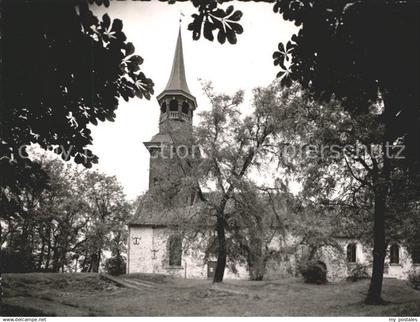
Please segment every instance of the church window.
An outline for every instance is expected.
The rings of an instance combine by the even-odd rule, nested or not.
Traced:
[[[184,102],[182,105],[182,111],[183,113],[188,115],[189,110],[189,106],[187,102]]]
[[[170,111],[178,111],[178,101],[174,99],[170,101]]]
[[[169,255],[169,265],[172,266],[181,266],[182,258],[182,240],[181,236],[177,235],[172,235],[169,239],[168,243]]]
[[[161,108],[161,113],[166,113],[167,109],[167,107],[166,102],[163,102]]]
[[[396,244],[392,244],[390,247],[390,263],[393,264],[399,264],[399,246]]]
[[[355,263],[356,261],[356,244],[354,243],[352,243],[347,246],[347,262],[351,263]]]

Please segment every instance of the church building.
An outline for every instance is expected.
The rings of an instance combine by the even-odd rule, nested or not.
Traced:
[[[184,215],[193,208],[194,194],[190,192],[168,191],[177,199],[173,202],[180,207],[173,206],[164,213],[154,209],[138,209],[135,218],[128,225],[129,231],[128,250],[127,273],[157,273],[168,274],[188,278],[206,278],[212,275],[216,263],[212,261],[204,263],[204,255],[184,249],[182,237],[171,228],[176,222],[177,210],[181,209]],[[183,148],[190,151],[192,143],[192,119],[197,106],[196,98],[191,93],[188,87],[186,79],[182,43],[181,30],[179,30],[172,67],[168,82],[163,92],[156,97],[160,107],[159,132],[152,137],[150,141],[144,143],[150,154],[149,181],[149,190],[153,189],[154,186],[165,182],[173,183],[181,179],[185,174],[180,160],[169,157],[171,147]]]
[[[215,258],[209,258],[196,247],[186,247],[182,236],[173,229],[180,211],[184,216],[195,209],[194,204],[195,195],[189,191],[181,193],[168,191],[169,196],[173,192],[175,205],[164,213],[159,210],[138,208],[134,219],[129,224],[127,273],[149,273],[166,274],[184,278],[199,278],[204,279],[213,277],[216,263]],[[185,168],[177,161],[163,155],[166,147],[171,146],[181,147],[190,152],[192,141],[192,121],[197,105],[196,99],[188,88],[185,71],[182,43],[181,31],[179,31],[171,70],[168,82],[164,90],[157,97],[157,101],[160,108],[159,127],[159,132],[148,141],[143,143],[150,153],[149,182],[149,191],[155,186],[164,182],[177,182],[185,176]],[[337,237],[337,241],[342,248],[341,256],[335,250],[327,248],[322,250],[322,261],[327,266],[328,280],[333,281],[345,278],[357,264],[363,264],[371,268],[372,256],[372,250],[351,237]],[[411,271],[420,269],[420,254],[414,257],[408,254],[407,250],[397,243],[389,243],[384,276],[390,278],[406,279]],[[298,275],[296,267],[298,249],[295,254],[291,252],[280,261],[273,261],[267,264],[266,278],[278,278]],[[245,264],[239,263],[234,268],[226,267],[225,278],[248,279],[249,275]],[[286,245],[278,240],[274,240],[272,247],[277,249],[281,247],[293,249],[290,245]],[[293,244],[294,237],[289,236],[290,244]]]

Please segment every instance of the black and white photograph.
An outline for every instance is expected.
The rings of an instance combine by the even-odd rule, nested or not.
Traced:
[[[277,317],[280,321],[332,317],[333,321],[358,319],[391,322],[420,320],[420,0],[264,0],[260,1],[200,0],[0,0],[0,315],[3,322],[76,320],[89,321],[92,317],[172,319],[176,317],[208,317],[212,319]]]

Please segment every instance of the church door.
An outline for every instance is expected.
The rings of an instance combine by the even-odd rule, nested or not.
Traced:
[[[207,264],[207,269],[208,267],[207,274],[208,279],[212,279],[214,276],[217,262],[215,261],[208,261]]]

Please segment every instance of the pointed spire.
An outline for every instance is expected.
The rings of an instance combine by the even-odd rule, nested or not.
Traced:
[[[183,96],[187,98],[193,102],[193,109],[197,108],[197,102],[195,97],[191,93],[188,87],[186,79],[183,52],[181,30],[181,23],[180,23],[178,36],[175,51],[171,73],[167,84],[164,90],[157,96],[157,100],[161,103],[161,100],[165,97],[169,95],[179,95]]]
[[[186,93],[191,95],[186,81],[184,61],[182,43],[181,28],[179,28],[179,32],[174,56],[172,68],[170,76],[168,82],[164,91],[175,91],[180,90]]]

